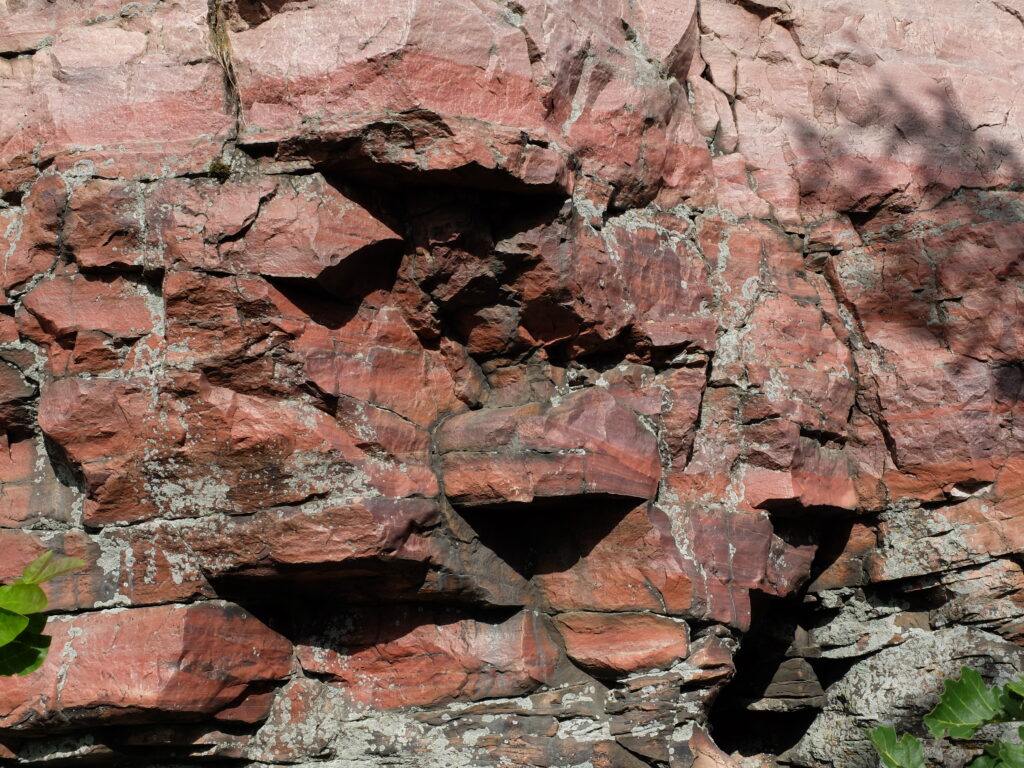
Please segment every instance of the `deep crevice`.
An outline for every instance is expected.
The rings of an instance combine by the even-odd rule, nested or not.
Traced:
[[[736,675],[723,690],[711,709],[708,720],[715,743],[727,753],[736,752],[746,756],[763,753],[779,755],[796,745],[814,720],[822,703],[817,678],[807,681],[780,679],[776,677],[785,662],[807,664],[804,660],[788,655],[799,620],[800,606],[798,598],[780,599],[754,592],[751,596],[751,625],[735,657]],[[804,697],[793,693],[817,694]]]
[[[459,513],[475,531],[481,542],[527,580],[537,574],[547,574],[566,571],[591,552],[637,505],[637,500],[589,496],[575,499],[561,497],[545,500],[538,499],[528,504],[488,505],[487,509],[460,509]]]

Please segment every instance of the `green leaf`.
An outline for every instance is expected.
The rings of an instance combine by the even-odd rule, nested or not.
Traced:
[[[38,634],[26,631],[14,641],[0,648],[0,676],[26,675],[38,669],[45,660],[51,640],[50,636]]]
[[[64,557],[53,560],[53,551],[48,551],[25,567],[22,576],[14,583],[21,584],[39,584],[50,580],[66,573],[85,566],[85,562],[78,558]]]
[[[1011,743],[996,740],[986,745],[983,754],[976,757],[968,764],[968,768],[1024,768],[1024,745]]]
[[[1011,693],[1024,700],[1024,678],[1007,682],[1004,687],[1007,692]]]
[[[975,757],[971,762],[967,764],[966,768],[999,768],[999,762],[997,758],[984,754],[982,754]]]
[[[945,680],[945,689],[936,707],[924,717],[924,722],[934,737],[941,738],[948,731],[950,738],[965,739],[972,737],[979,727],[988,723],[1005,721],[1006,714],[1000,701],[1002,688],[989,688],[977,671],[964,666],[959,680]]]
[[[1,608],[0,609],[0,647],[5,646],[15,640],[29,625],[29,617]]]
[[[1024,699],[1010,687],[1014,683],[1007,683],[1004,687],[1000,689],[1000,704],[1004,714],[1003,721],[1024,721]]]
[[[0,586],[0,607],[12,612],[22,614],[30,614],[44,611],[47,605],[47,596],[39,586],[32,584],[17,583],[9,586]]]
[[[1024,744],[1017,744],[996,740],[989,745],[984,749],[987,754],[995,756],[999,761],[999,765],[1009,768],[1024,768]]]
[[[888,726],[879,726],[868,733],[884,764],[890,768],[925,768],[922,744],[917,738],[909,734],[904,734],[898,738],[895,728]]]

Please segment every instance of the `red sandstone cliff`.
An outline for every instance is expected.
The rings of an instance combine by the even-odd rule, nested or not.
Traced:
[[[209,765],[466,768],[874,766],[863,725],[913,721],[948,673],[967,662],[998,678],[1020,672],[1024,639],[1024,316],[1023,3],[1019,0],[699,0],[141,0],[5,0],[0,18],[0,581],[47,548],[86,559],[90,566],[51,585],[53,652],[38,674],[0,681],[0,756],[17,765]]]

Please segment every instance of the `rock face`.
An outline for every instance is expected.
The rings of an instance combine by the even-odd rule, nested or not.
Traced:
[[[999,679],[1020,672],[1024,639],[1024,311],[1024,216],[1019,2],[744,0],[539,0],[505,1],[205,0],[129,3],[20,0],[0,15],[0,581],[48,549],[80,557],[89,565],[50,584],[52,654],[37,674],[0,683],[0,757],[14,765],[212,765],[460,768],[873,766],[861,726],[876,721],[911,727],[961,662]],[[969,754],[934,755],[936,763],[961,765]]]

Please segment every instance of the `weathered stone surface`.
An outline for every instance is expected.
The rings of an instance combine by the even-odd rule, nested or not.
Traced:
[[[5,294],[24,288],[26,283],[35,275],[53,268],[56,261],[62,209],[67,201],[67,182],[58,174],[45,174],[36,181],[22,201],[21,210],[14,208],[4,211],[6,223],[1,242],[5,245],[3,265],[3,287]]]
[[[100,175],[113,176],[123,172],[146,175],[168,172],[203,172],[217,155],[232,123],[225,110],[221,68],[216,61],[206,20],[207,6],[198,0],[167,7],[137,6],[122,13],[117,3],[99,2],[65,7],[34,1],[16,8],[3,20],[0,47],[14,56],[5,62],[4,118],[0,128],[6,160],[17,166],[54,161],[61,170],[85,162]]]
[[[571,394],[559,403],[473,411],[444,422],[437,435],[437,445],[442,457],[446,493],[455,505],[473,507],[514,502],[530,502],[535,499],[597,495],[650,499],[655,495],[661,471],[655,436],[640,422],[635,413],[598,388]]]
[[[1021,608],[1024,603],[1024,574],[1020,565],[1009,559],[999,559],[978,567],[952,571],[941,575],[941,584],[952,593],[951,598],[932,612],[930,619],[933,625],[940,627],[961,624],[969,624],[997,634],[1020,645],[1024,628],[1024,612]]]
[[[184,517],[293,504],[332,490],[358,494],[370,489],[393,497],[436,493],[436,478],[427,467],[427,437],[421,430],[387,412],[355,413],[348,425],[310,406],[243,395],[226,388],[212,386],[201,377],[188,376],[165,388],[148,379],[66,379],[53,382],[41,395],[40,427],[82,471],[88,496],[84,517],[92,524],[142,520],[157,516]],[[345,484],[335,483],[335,470],[352,469]]]
[[[785,660],[774,673],[761,698],[749,704],[747,708],[754,711],[789,712],[804,709],[819,709],[825,702],[824,691],[813,669],[805,659],[794,658]]]
[[[499,168],[532,185],[566,185],[567,154],[579,157],[588,173],[613,180],[625,197],[663,185],[691,193],[706,167],[707,154],[692,141],[698,136],[688,112],[677,108],[686,98],[678,83],[665,77],[666,72],[686,71],[696,40],[694,4],[675,11],[671,30],[633,8],[609,12],[583,4],[563,6],[539,2],[508,11],[452,3],[429,11],[396,3],[361,17],[346,0],[336,0],[305,8],[284,6],[268,16],[241,11],[226,18],[242,109],[243,141],[261,143],[305,136],[308,117],[315,114],[318,134],[334,140],[356,139],[350,153],[357,168],[388,164],[417,171],[460,171],[472,183],[474,170]],[[657,29],[657,61],[632,52],[627,29]],[[439,15],[460,20],[456,29],[441,28],[434,22]],[[299,28],[316,31],[299,46],[294,35]],[[385,71],[366,64],[370,61],[388,62]],[[457,49],[448,44],[453,34],[461,41]]]
[[[20,730],[130,722],[151,722],[169,716],[190,720],[214,713],[242,699],[253,688],[283,681],[291,671],[291,644],[239,608],[219,601],[190,605],[174,605],[81,614],[51,622],[52,650],[38,674],[6,681],[0,696],[0,728]]]
[[[48,585],[61,650],[38,676],[0,687],[14,726],[0,737],[2,759],[25,765],[169,761],[482,768],[775,766],[819,707],[824,711],[791,759],[824,766],[867,760],[859,724],[925,710],[958,645],[1007,661],[1021,642],[1024,471],[1021,150],[1020,3],[769,0],[360,3],[349,0],[182,0],[170,4],[21,0],[0,16],[0,581],[46,550],[82,557],[88,566]],[[891,657],[914,673],[874,687],[872,665]],[[918,695],[890,709],[897,684]],[[193,629],[204,648],[182,652]]]
[[[56,374],[86,373],[101,373],[120,366],[130,368],[148,361],[144,345],[140,345],[139,356],[133,355],[134,343],[152,332],[159,319],[154,316],[152,296],[147,287],[119,278],[88,279],[84,275],[44,281],[23,296],[18,320],[21,337],[33,341],[48,350],[48,364]]]
[[[589,531],[579,524],[577,516],[567,520],[558,541],[540,550],[533,579],[543,605],[557,611],[648,611],[677,615],[702,615],[706,607],[695,600],[693,578],[694,565],[681,551],[668,529],[669,521],[660,510],[642,504],[622,516],[621,512],[605,513]],[[621,555],[627,551],[633,553],[628,558]]]
[[[820,605],[827,611],[826,616],[817,626],[807,629],[801,643],[800,652],[813,658],[852,658],[864,656],[892,646],[898,645],[929,629],[929,618],[926,612],[908,610],[899,604],[852,588],[819,593]]]
[[[933,508],[915,506],[885,513],[879,526],[879,545],[864,560],[871,580],[880,581],[937,573],[952,567],[983,563],[1008,553],[1020,551],[1024,506],[1019,496],[1000,503],[998,495],[983,485],[978,496],[968,498],[960,504]]]
[[[566,645],[566,652],[573,661],[600,677],[611,676],[669,666],[688,655],[688,633],[686,624],[677,620],[648,614],[570,612],[557,615],[555,623]]]
[[[385,709],[415,705],[434,705],[458,699],[470,700],[522,695],[553,679],[560,655],[541,616],[525,611],[503,622],[460,620],[459,614],[400,609],[394,612],[356,611],[340,625],[329,626],[296,644],[298,659],[305,670],[338,683],[353,700]]]
[[[892,724],[903,730],[911,729],[919,736],[925,736],[919,720],[934,704],[942,690],[942,678],[956,675],[964,664],[976,668],[989,680],[1000,683],[1020,675],[1024,656],[1020,648],[986,632],[966,627],[959,627],[931,633],[922,633],[902,644],[882,651],[854,666],[842,681],[829,689],[824,709],[801,741],[786,757],[792,763],[803,766],[838,765],[868,768],[877,765],[878,758],[865,732],[876,724]],[[961,766],[971,753],[962,747],[950,747],[941,751],[943,764]],[[926,739],[926,757],[937,759],[940,753],[934,740]]]

